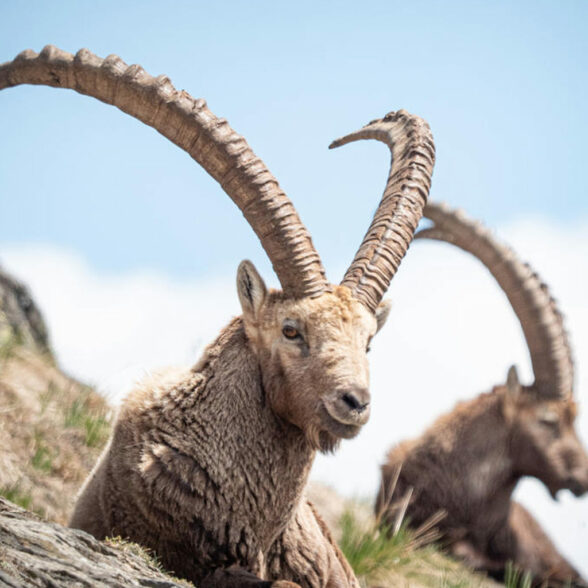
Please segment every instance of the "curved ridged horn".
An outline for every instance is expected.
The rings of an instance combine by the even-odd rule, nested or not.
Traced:
[[[429,125],[422,119],[402,110],[387,114],[384,118],[373,121],[361,129],[333,142],[330,149],[361,139],[375,139],[386,143],[390,148],[392,159],[389,176],[382,198],[371,224],[354,258],[341,283],[351,289],[355,297],[371,310],[375,311],[411,242],[428,197],[435,157],[435,149]]]
[[[470,219],[461,211],[451,210],[446,204],[428,203],[423,214],[435,224],[416,233],[415,239],[428,238],[451,243],[475,256],[484,264],[506,294],[521,325],[530,353],[535,379],[535,386],[541,395],[548,397],[567,398],[573,394],[574,375],[572,351],[562,316],[547,287],[529,265],[519,260],[512,249],[496,240],[490,231],[480,223]]]
[[[294,297],[317,296],[329,288],[322,265],[308,232],[301,222],[293,205],[262,161],[255,155],[244,139],[231,128],[225,119],[219,119],[208,109],[205,100],[193,98],[184,91],[177,91],[166,76],[151,77],[138,65],[127,66],[119,57],[112,55],[102,60],[84,48],[74,55],[47,45],[39,55],[30,50],[24,51],[12,61],[0,65],[0,89],[23,84],[44,85],[71,89],[112,105],[152,127],[188,153],[216,180],[241,210],[260,240],[271,261],[284,291]]]

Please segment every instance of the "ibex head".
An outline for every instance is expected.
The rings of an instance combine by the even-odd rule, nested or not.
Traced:
[[[534,476],[543,482],[554,498],[559,490],[568,489],[579,497],[588,491],[588,456],[576,433],[574,425],[577,411],[576,404],[571,398],[550,398],[539,395],[534,387],[523,387],[519,382],[514,365],[509,372],[503,403],[503,411],[512,431],[511,454],[515,462],[515,467],[521,475]]]
[[[369,413],[368,371],[365,355],[369,341],[385,320],[389,308],[380,302],[410,243],[427,199],[434,160],[434,147],[430,130],[424,121],[403,111],[394,112],[331,144],[331,148],[360,139],[374,138],[388,144],[392,153],[392,163],[385,191],[372,223],[340,286],[328,283],[319,257],[294,207],[264,164],[227,122],[211,113],[203,99],[196,100],[183,91],[177,91],[166,76],[152,77],[137,65],[127,66],[117,55],[102,59],[83,49],[74,56],[49,45],[39,54],[26,50],[11,62],[0,65],[0,89],[20,84],[38,84],[72,89],[115,106],[151,126],[187,152],[212,175],[241,210],[257,234],[274,267],[283,291],[268,293],[260,276],[249,262],[241,264],[238,275],[238,287],[246,333],[252,349],[258,357],[267,398],[278,416],[303,430],[314,446],[324,450],[332,449],[339,438],[353,437],[366,421]]]
[[[576,405],[573,399],[574,367],[571,349],[563,318],[547,287],[529,265],[522,262],[510,248],[497,241],[487,228],[469,219],[460,211],[453,211],[444,205],[429,203],[425,210],[425,216],[433,221],[433,226],[419,231],[416,238],[431,238],[451,243],[471,253],[485,265],[506,294],[521,325],[530,353],[535,380],[530,386],[521,386],[514,366],[509,371],[506,385],[503,389],[503,412],[511,432],[511,456],[520,475],[534,476],[543,482],[554,498],[559,489],[568,489],[578,496],[588,491],[588,456],[574,429]]]
[[[369,378],[367,356],[371,339],[384,323],[390,306],[385,302],[380,303],[374,314],[353,297],[349,289],[338,285],[317,298],[286,299],[282,292],[268,292],[263,281],[251,263],[245,260],[239,267],[237,282],[246,334],[259,360],[264,388],[268,400],[277,415],[303,430],[314,447],[325,451],[333,449],[339,439],[354,437],[368,420],[370,411]]]
[[[379,208],[363,242],[341,285],[336,286],[328,283],[309,239],[305,250],[300,249],[300,236],[306,233],[301,224],[292,232],[293,218],[282,224],[289,227],[295,256],[287,256],[287,252],[272,256],[272,248],[266,245],[267,231],[256,229],[282,283],[283,292],[268,292],[262,279],[250,261],[242,262],[238,270],[237,283],[246,334],[260,364],[264,390],[271,407],[279,417],[303,430],[313,446],[323,451],[333,450],[340,439],[354,437],[368,420],[370,411],[369,373],[366,355],[372,338],[385,322],[389,312],[389,305],[381,299],[409,244],[429,189],[434,153],[429,130],[424,122],[401,111],[371,123],[359,131],[333,143],[332,148],[360,138],[377,138],[390,145],[393,160],[390,176]],[[298,269],[292,262],[302,260]]]

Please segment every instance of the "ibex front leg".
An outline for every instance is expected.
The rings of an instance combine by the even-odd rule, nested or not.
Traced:
[[[227,569],[218,569],[212,574],[206,577],[200,584],[200,588],[300,588],[300,586],[292,582],[280,580],[276,581],[269,581],[263,580],[243,568],[237,566],[233,566]]]
[[[298,583],[305,588],[359,588],[359,584],[351,568],[331,536],[327,527],[309,502],[304,502],[299,507],[296,515],[286,529],[273,545],[268,554],[268,573],[270,577],[287,579]]]

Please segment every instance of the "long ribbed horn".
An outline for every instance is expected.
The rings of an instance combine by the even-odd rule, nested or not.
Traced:
[[[425,120],[401,110],[387,114],[384,118],[373,121],[358,131],[336,140],[329,147],[333,148],[361,139],[375,139],[386,143],[390,148],[392,159],[389,176],[382,198],[371,224],[354,258],[341,283],[351,289],[355,297],[371,310],[375,311],[411,242],[428,197],[435,157],[435,150],[431,130]]]
[[[284,291],[294,297],[317,296],[329,288],[322,265],[308,232],[301,222],[293,205],[262,161],[255,155],[244,139],[231,128],[226,120],[217,118],[208,108],[204,99],[194,99],[184,91],[177,91],[166,76],[151,77],[138,65],[127,66],[119,57],[112,55],[103,60],[85,49],[80,50],[75,56],[51,46],[46,46],[39,55],[30,50],[24,51],[12,61],[0,65],[0,89],[23,84],[44,85],[71,89],[117,107],[155,129],[189,154],[216,180],[241,210],[259,238],[272,263]]]
[[[416,234],[414,238],[428,238],[449,242],[470,253],[479,259],[494,277],[507,296],[520,323],[529,349],[535,377],[535,386],[541,394],[547,397],[567,398],[573,394],[574,375],[572,351],[562,316],[547,287],[529,265],[519,260],[512,249],[496,240],[488,229],[478,222],[471,220],[461,211],[451,210],[446,204],[430,203],[425,207],[424,216],[434,222],[433,227],[423,229]]]

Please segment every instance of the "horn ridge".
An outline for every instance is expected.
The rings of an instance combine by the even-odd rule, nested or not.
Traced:
[[[192,98],[187,92],[176,90],[167,76],[151,77],[141,66],[125,64],[118,56],[112,55],[102,59],[83,48],[74,56],[53,46],[47,46],[38,54],[30,50],[23,51],[12,61],[0,65],[0,90],[23,84],[43,85],[71,89],[112,105],[152,127],[186,152],[204,168],[221,186],[242,211],[256,233],[270,259],[285,293],[296,298],[307,296],[317,296],[330,289],[322,264],[307,230],[302,223],[292,203],[264,164],[253,152],[245,140],[233,130],[225,119],[217,118],[208,108],[204,100]]]
[[[428,197],[435,156],[435,149],[430,128],[424,120],[401,109],[373,121],[361,129],[332,142],[329,148],[335,148],[360,139],[375,139],[387,144],[391,152],[391,164],[388,178],[381,201],[365,236],[341,283],[351,289],[353,295],[374,313],[410,244]]]
[[[416,233],[415,239],[428,238],[448,242],[472,254],[483,263],[504,291],[521,325],[528,347],[535,377],[535,386],[543,396],[550,397],[567,398],[573,394],[574,376],[574,366],[570,340],[564,324],[564,318],[547,286],[529,264],[522,262],[511,248],[499,242],[488,228],[468,218],[462,211],[450,209],[446,204],[428,203],[423,214],[435,224]]]

